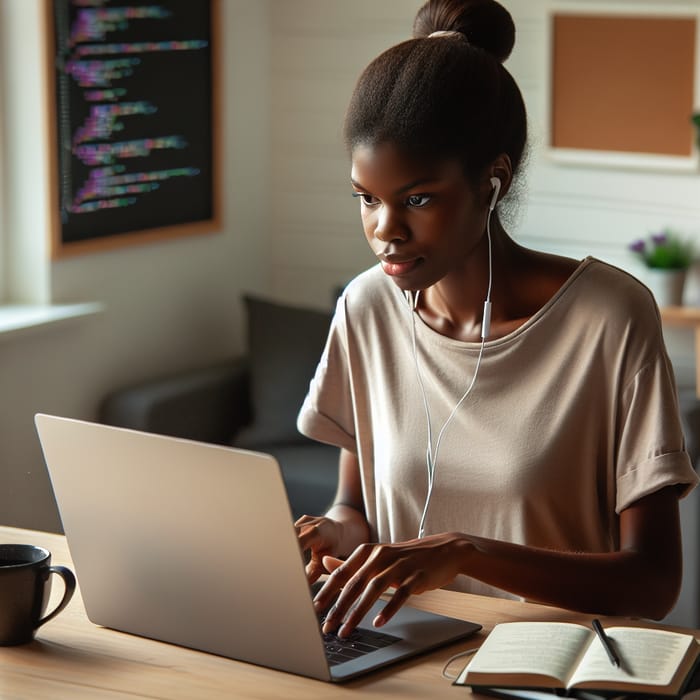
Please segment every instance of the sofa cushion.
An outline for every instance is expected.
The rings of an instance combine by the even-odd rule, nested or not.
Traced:
[[[331,505],[335,496],[338,482],[338,470],[339,448],[308,441],[308,444],[296,445],[274,446],[267,451],[279,461],[294,521],[303,515],[322,515]]]
[[[235,437],[235,445],[251,449],[266,449],[270,444],[303,443],[309,441],[296,430],[296,420],[324,347],[332,313],[282,304],[247,295],[244,299],[247,316],[248,340],[250,367],[250,389],[252,416],[252,423]]]

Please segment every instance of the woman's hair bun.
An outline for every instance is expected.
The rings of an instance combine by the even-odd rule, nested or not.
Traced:
[[[515,40],[515,26],[509,11],[495,0],[428,0],[418,11],[414,22],[413,31],[414,38],[428,37],[435,32],[457,32],[463,34],[469,43],[486,51],[502,64],[511,53]]]

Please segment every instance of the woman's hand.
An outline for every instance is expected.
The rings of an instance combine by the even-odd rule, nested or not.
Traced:
[[[345,557],[351,554],[360,543],[369,541],[369,528],[364,511],[359,464],[357,456],[345,449],[341,449],[339,464],[339,485],[334,503],[324,516],[316,516],[304,515],[296,521],[295,526],[301,548],[304,552],[309,551],[311,556],[306,568],[306,572],[310,583],[314,583],[322,575],[328,572],[323,563],[323,556]]]
[[[451,583],[466,567],[465,560],[472,549],[470,542],[461,534],[445,533],[407,542],[391,544],[366,544],[359,546],[351,556],[344,562],[331,556],[323,556],[321,564],[323,570],[333,572],[313,601],[317,611],[324,611],[337,595],[337,600],[328,613],[323,628],[324,632],[337,632],[341,637],[348,636],[384,592],[391,587],[396,588],[393,596],[373,622],[376,627],[385,624],[412,595],[439,588]]]
[[[314,516],[304,515],[295,522],[295,526],[302,551],[310,551],[310,559],[306,566],[306,573],[310,584],[315,582],[322,575],[328,572],[323,563],[323,558],[329,555],[337,554],[342,536],[342,524],[326,516]]]

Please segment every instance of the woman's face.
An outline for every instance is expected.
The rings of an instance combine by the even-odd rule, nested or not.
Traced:
[[[361,201],[361,216],[366,239],[385,271],[402,290],[424,289],[449,276],[468,274],[467,261],[484,236],[488,206],[486,191],[480,194],[466,178],[459,161],[450,159],[431,162],[417,161],[407,157],[391,143],[383,143],[376,146],[358,146],[353,149],[351,178],[355,194]]]

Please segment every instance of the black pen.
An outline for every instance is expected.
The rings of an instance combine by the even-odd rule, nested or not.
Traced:
[[[592,626],[603,646],[611,662],[614,666],[619,668],[621,664],[620,659],[613,647],[611,641],[605,632],[598,619],[592,619]]]

